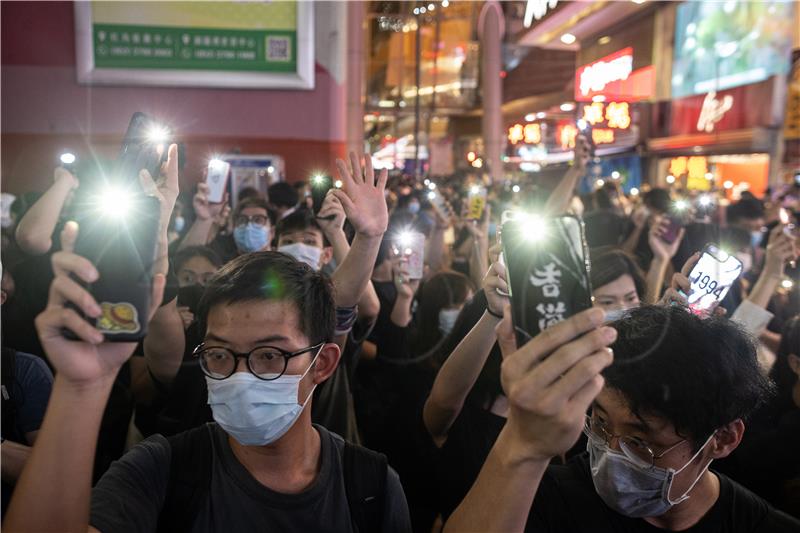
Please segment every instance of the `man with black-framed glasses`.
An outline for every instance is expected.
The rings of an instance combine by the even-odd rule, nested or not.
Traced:
[[[753,343],[735,323],[719,316],[702,320],[678,307],[645,306],[634,310],[616,322],[606,325],[603,310],[592,308],[550,328],[517,350],[510,321],[501,322],[497,337],[504,350],[502,381],[509,403],[508,419],[473,487],[445,525],[444,531],[484,531],[654,533],[661,531],[686,531],[694,533],[756,532],[761,533],[800,531],[800,523],[722,474],[709,470],[713,461],[728,456],[740,444],[747,418],[767,397],[771,388],[768,379],[760,372]],[[569,451],[583,431],[587,437],[587,451],[564,465],[548,465],[551,458]]]

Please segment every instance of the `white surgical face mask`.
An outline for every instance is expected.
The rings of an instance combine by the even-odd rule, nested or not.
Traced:
[[[294,244],[283,245],[278,248],[279,252],[285,253],[293,257],[298,261],[308,264],[312,269],[317,270],[321,267],[320,262],[322,251],[320,248],[302,243],[292,243]]]
[[[461,309],[442,309],[439,313],[439,329],[443,336],[447,336],[453,329],[455,323],[460,313]]]
[[[630,517],[653,517],[662,515],[674,506],[689,498],[688,494],[702,477],[710,464],[710,460],[685,492],[674,500],[669,497],[674,477],[692,463],[713,438],[713,433],[703,445],[685,465],[677,470],[671,468],[647,467],[638,464],[624,454],[611,450],[603,440],[590,435],[587,442],[592,479],[597,493],[607,505],[622,515]]]
[[[284,375],[272,381],[265,381],[248,372],[236,372],[224,380],[217,380],[206,377],[208,392],[208,403],[211,408],[215,422],[238,442],[245,446],[263,446],[274,442],[283,436],[296,422],[313,392],[315,385],[302,403],[298,403],[299,387],[300,382],[313,366],[322,348],[322,346],[313,359],[311,364],[302,375]]]

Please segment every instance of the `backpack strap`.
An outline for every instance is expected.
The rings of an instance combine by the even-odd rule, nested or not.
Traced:
[[[381,531],[385,505],[386,483],[388,466],[386,456],[345,441],[343,455],[343,470],[346,493],[352,520],[356,533],[369,533]]]
[[[167,438],[171,449],[169,478],[163,507],[160,512],[157,531],[163,533],[181,531],[190,531],[194,520],[198,514],[201,506],[210,489],[213,454],[212,442],[213,436],[213,424],[209,423]]]

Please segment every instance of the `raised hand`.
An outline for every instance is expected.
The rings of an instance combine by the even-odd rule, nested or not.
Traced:
[[[797,238],[790,233],[786,226],[778,224],[770,233],[766,251],[766,256],[764,270],[765,274],[778,278],[782,278],[784,274],[785,266],[787,262],[794,261],[798,258],[798,249]]]
[[[68,170],[63,167],[56,167],[54,174],[54,183],[64,182],[64,183],[68,184],[70,190],[77,189],[79,185],[79,181],[75,175]]]
[[[573,165],[573,169],[579,172],[585,172],[591,156],[590,144],[585,134],[580,133],[576,136],[575,143]]]
[[[95,282],[100,274],[91,262],[73,252],[78,233],[78,225],[74,222],[68,222],[61,235],[62,250],[53,255],[52,262],[55,276],[51,285],[47,307],[34,321],[45,353],[58,374],[76,386],[89,386],[107,379],[114,379],[119,369],[132,354],[137,343],[106,343],[102,334],[74,310],[66,305],[69,301],[89,317],[99,317],[101,309],[91,294],[74,280],[73,276],[87,282]],[[158,274],[153,277],[151,305],[148,320],[152,317],[162,300],[165,281],[164,275]],[[81,339],[77,341],[67,339],[62,335],[65,327]]]
[[[331,189],[326,196],[317,216],[317,222],[327,237],[331,236],[335,233],[342,231],[346,217],[345,211],[340,201]]]
[[[411,299],[415,295],[420,283],[419,279],[409,279],[408,260],[404,256],[399,255],[392,258],[392,262],[393,279],[398,293],[398,297],[402,297],[406,299]]]
[[[677,252],[685,232],[684,228],[680,229],[676,238],[671,244],[663,240],[662,236],[668,229],[670,223],[668,218],[664,216],[656,216],[653,220],[648,236],[648,243],[655,257],[663,261],[671,260]]]
[[[604,312],[594,307],[547,329],[505,359],[502,364],[501,380],[510,408],[507,425],[515,443],[515,453],[519,458],[546,461],[569,450],[577,440],[584,426],[585,415],[591,403],[605,384],[600,372],[612,363],[613,357],[608,346],[616,340],[616,330],[610,327],[603,327]]]
[[[341,159],[337,159],[337,166],[342,184],[342,189],[333,189],[331,193],[339,200],[347,216],[357,233],[373,237],[378,237],[384,234],[388,225],[388,210],[385,199],[384,193],[389,172],[385,169],[381,171],[376,180],[369,153],[364,158],[364,168],[362,168],[357,154],[350,152],[350,167]]]
[[[208,185],[203,182],[197,183],[197,191],[193,198],[193,208],[197,219],[206,221],[211,219],[215,219],[219,217],[228,205],[228,194],[226,193],[221,203],[215,204],[210,203],[208,199],[209,189]]]
[[[488,271],[484,277],[482,284],[487,301],[487,306],[490,311],[496,315],[503,315],[506,304],[509,302],[508,293],[508,289],[505,266],[498,262],[493,262]]]
[[[684,307],[688,306],[687,296],[691,295],[691,283],[688,277],[692,269],[699,260],[701,254],[696,251],[684,264],[680,272],[674,274],[669,287],[656,305],[668,306],[669,305],[679,305]]]
[[[142,169],[139,174],[139,179],[145,194],[156,197],[159,201],[160,205],[160,227],[164,233],[168,227],[169,222],[179,191],[178,160],[177,144],[170,144],[168,151],[168,160],[161,166],[160,175],[155,182],[147,169]]]

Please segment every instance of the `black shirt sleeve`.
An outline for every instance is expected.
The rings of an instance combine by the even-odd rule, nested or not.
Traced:
[[[118,461],[114,462],[92,491],[90,524],[103,533],[132,532],[156,532],[159,514],[164,502],[169,475],[170,458],[171,454],[168,441],[162,435],[154,435],[134,447]]]
[[[404,533],[412,531],[410,516],[406,498],[397,473],[391,467],[387,467],[387,475],[385,501],[382,528],[382,533]]]

